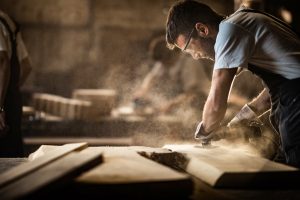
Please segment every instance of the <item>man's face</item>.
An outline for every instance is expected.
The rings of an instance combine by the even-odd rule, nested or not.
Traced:
[[[180,34],[176,41],[176,46],[184,52],[185,52],[189,54],[195,59],[199,59],[204,58],[214,60],[215,54],[214,49],[215,39],[208,37],[204,38],[198,35],[197,36],[196,38],[191,38],[189,42],[189,44],[187,44],[188,40],[185,36]],[[186,45],[186,49],[184,51],[184,48]]]

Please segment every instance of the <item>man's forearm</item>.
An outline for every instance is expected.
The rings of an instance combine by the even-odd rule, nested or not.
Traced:
[[[210,132],[212,131],[219,126],[220,122],[223,120],[227,107],[227,103],[220,104],[218,101],[218,103],[213,101],[210,97],[208,97],[203,110],[203,118],[202,116],[203,124],[206,126],[204,127],[206,132]]]
[[[235,67],[234,69],[226,69],[214,70],[212,79],[212,83],[208,97],[203,110],[203,115],[202,120],[204,128],[205,131],[209,133],[218,127],[223,119],[227,108],[227,102],[228,96],[233,79],[236,72],[236,71]]]
[[[271,104],[270,98],[269,94],[268,89],[265,88],[258,96],[249,103],[248,104],[251,109],[258,115],[262,114],[263,113],[270,108]]]
[[[28,57],[24,59],[24,61],[23,59],[21,63],[20,74],[20,86],[22,86],[28,77],[32,70],[31,62],[30,61]]]

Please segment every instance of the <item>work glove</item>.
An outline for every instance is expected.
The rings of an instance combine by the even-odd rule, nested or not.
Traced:
[[[211,140],[213,136],[213,132],[208,133],[206,132],[205,131],[203,126],[203,122],[201,121],[197,126],[194,136],[196,140],[197,139],[203,141],[209,141]]]
[[[209,133],[208,133],[204,131],[203,122],[200,122],[197,127],[195,134],[195,139],[201,140],[202,142],[203,143],[208,142],[212,140],[218,140],[222,139],[235,140],[241,138],[243,138],[248,141],[250,137],[251,138],[255,138],[261,136],[263,123],[262,122],[258,117],[254,111],[250,108],[248,104],[246,104],[237,114],[227,125],[228,126],[221,126],[214,130]]]
[[[264,125],[262,121],[260,120],[258,115],[250,108],[248,104],[245,104],[243,107],[237,114],[227,125],[228,129],[228,134],[227,138],[235,139],[233,138],[244,137],[247,141],[249,138],[253,138],[261,136],[262,130],[261,130]]]
[[[225,137],[227,129],[229,128],[222,126],[221,126],[210,132],[209,133],[205,132],[203,125],[203,124],[202,120],[197,126],[194,136],[195,139],[200,140],[202,144],[207,145],[211,144],[210,143],[210,141],[214,141],[222,139]]]
[[[252,110],[248,104],[245,104],[242,108],[235,116],[227,125],[229,127],[233,127],[242,125],[249,126],[253,126],[257,125],[258,126],[263,125],[263,124],[260,119],[259,119],[257,114]]]

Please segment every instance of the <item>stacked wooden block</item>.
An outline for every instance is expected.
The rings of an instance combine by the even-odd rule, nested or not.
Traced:
[[[115,104],[115,99],[116,95],[113,90],[75,90],[73,93],[73,98],[66,98],[61,96],[50,94],[44,93],[40,93],[34,94],[33,99],[33,105],[35,110],[56,116],[58,116],[64,119],[73,120],[95,120],[102,116],[109,115],[111,111]]]
[[[78,89],[73,91],[73,93],[72,97],[78,101],[86,101],[91,103],[91,107],[90,108],[87,116],[89,120],[92,120],[99,117],[100,116],[105,116],[109,115],[116,104],[116,91],[107,89]]]

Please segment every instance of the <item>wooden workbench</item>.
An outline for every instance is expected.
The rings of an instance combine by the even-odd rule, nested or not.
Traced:
[[[89,149],[93,152],[102,152],[104,159],[103,163],[80,176],[73,184],[64,187],[62,192],[62,197],[70,197],[71,194],[76,197],[81,198],[89,196],[95,198],[100,196],[92,196],[96,194],[109,198],[112,197],[126,199],[126,194],[130,194],[127,199],[146,199],[152,195],[157,199],[171,197],[176,200],[176,194],[179,199],[246,199],[300,199],[300,191],[299,186],[290,188],[284,187],[288,180],[282,181],[282,187],[260,188],[244,188],[240,186],[223,188],[216,188],[212,186],[200,177],[193,176],[192,171],[188,172],[190,179],[193,184],[193,191],[192,196],[188,195],[191,187],[186,175],[181,173],[177,173],[169,168],[164,167],[157,163],[163,163],[167,165],[171,163],[180,166],[181,161],[176,152],[172,152],[166,148],[132,147],[93,147]],[[193,148],[184,148],[186,155],[182,154],[189,162],[184,165],[186,170],[195,167],[195,159],[205,161],[207,159],[204,155],[204,160],[201,154],[205,151],[205,155],[213,154],[221,149],[213,149],[210,153],[208,149],[196,149],[197,156],[195,157],[195,153]],[[2,171],[15,165],[28,162],[27,159],[0,159],[0,168]],[[252,155],[245,155],[242,153],[235,153],[235,157],[230,158],[230,165],[234,165],[234,161],[239,165],[246,167],[243,162],[239,163],[237,161],[244,158],[248,158]],[[207,164],[218,168],[222,165],[226,164],[226,159],[220,162],[217,154],[215,159],[212,158]],[[265,170],[277,170],[276,163],[271,162]],[[255,157],[251,157],[253,163],[262,161],[269,162]],[[229,155],[224,150],[219,156],[225,157]],[[182,151],[180,147],[174,147],[178,152]],[[255,165],[252,165],[250,172],[255,170]],[[285,169],[284,165],[278,165],[280,169]],[[225,165],[225,171],[231,170]],[[276,178],[276,173],[274,173],[272,178]],[[286,166],[288,170],[294,170]],[[229,151],[230,154],[236,150]],[[125,196],[118,196],[119,193]],[[235,171],[239,173],[236,167]],[[294,183],[296,186],[300,184]],[[137,151],[140,155],[136,154]]]

